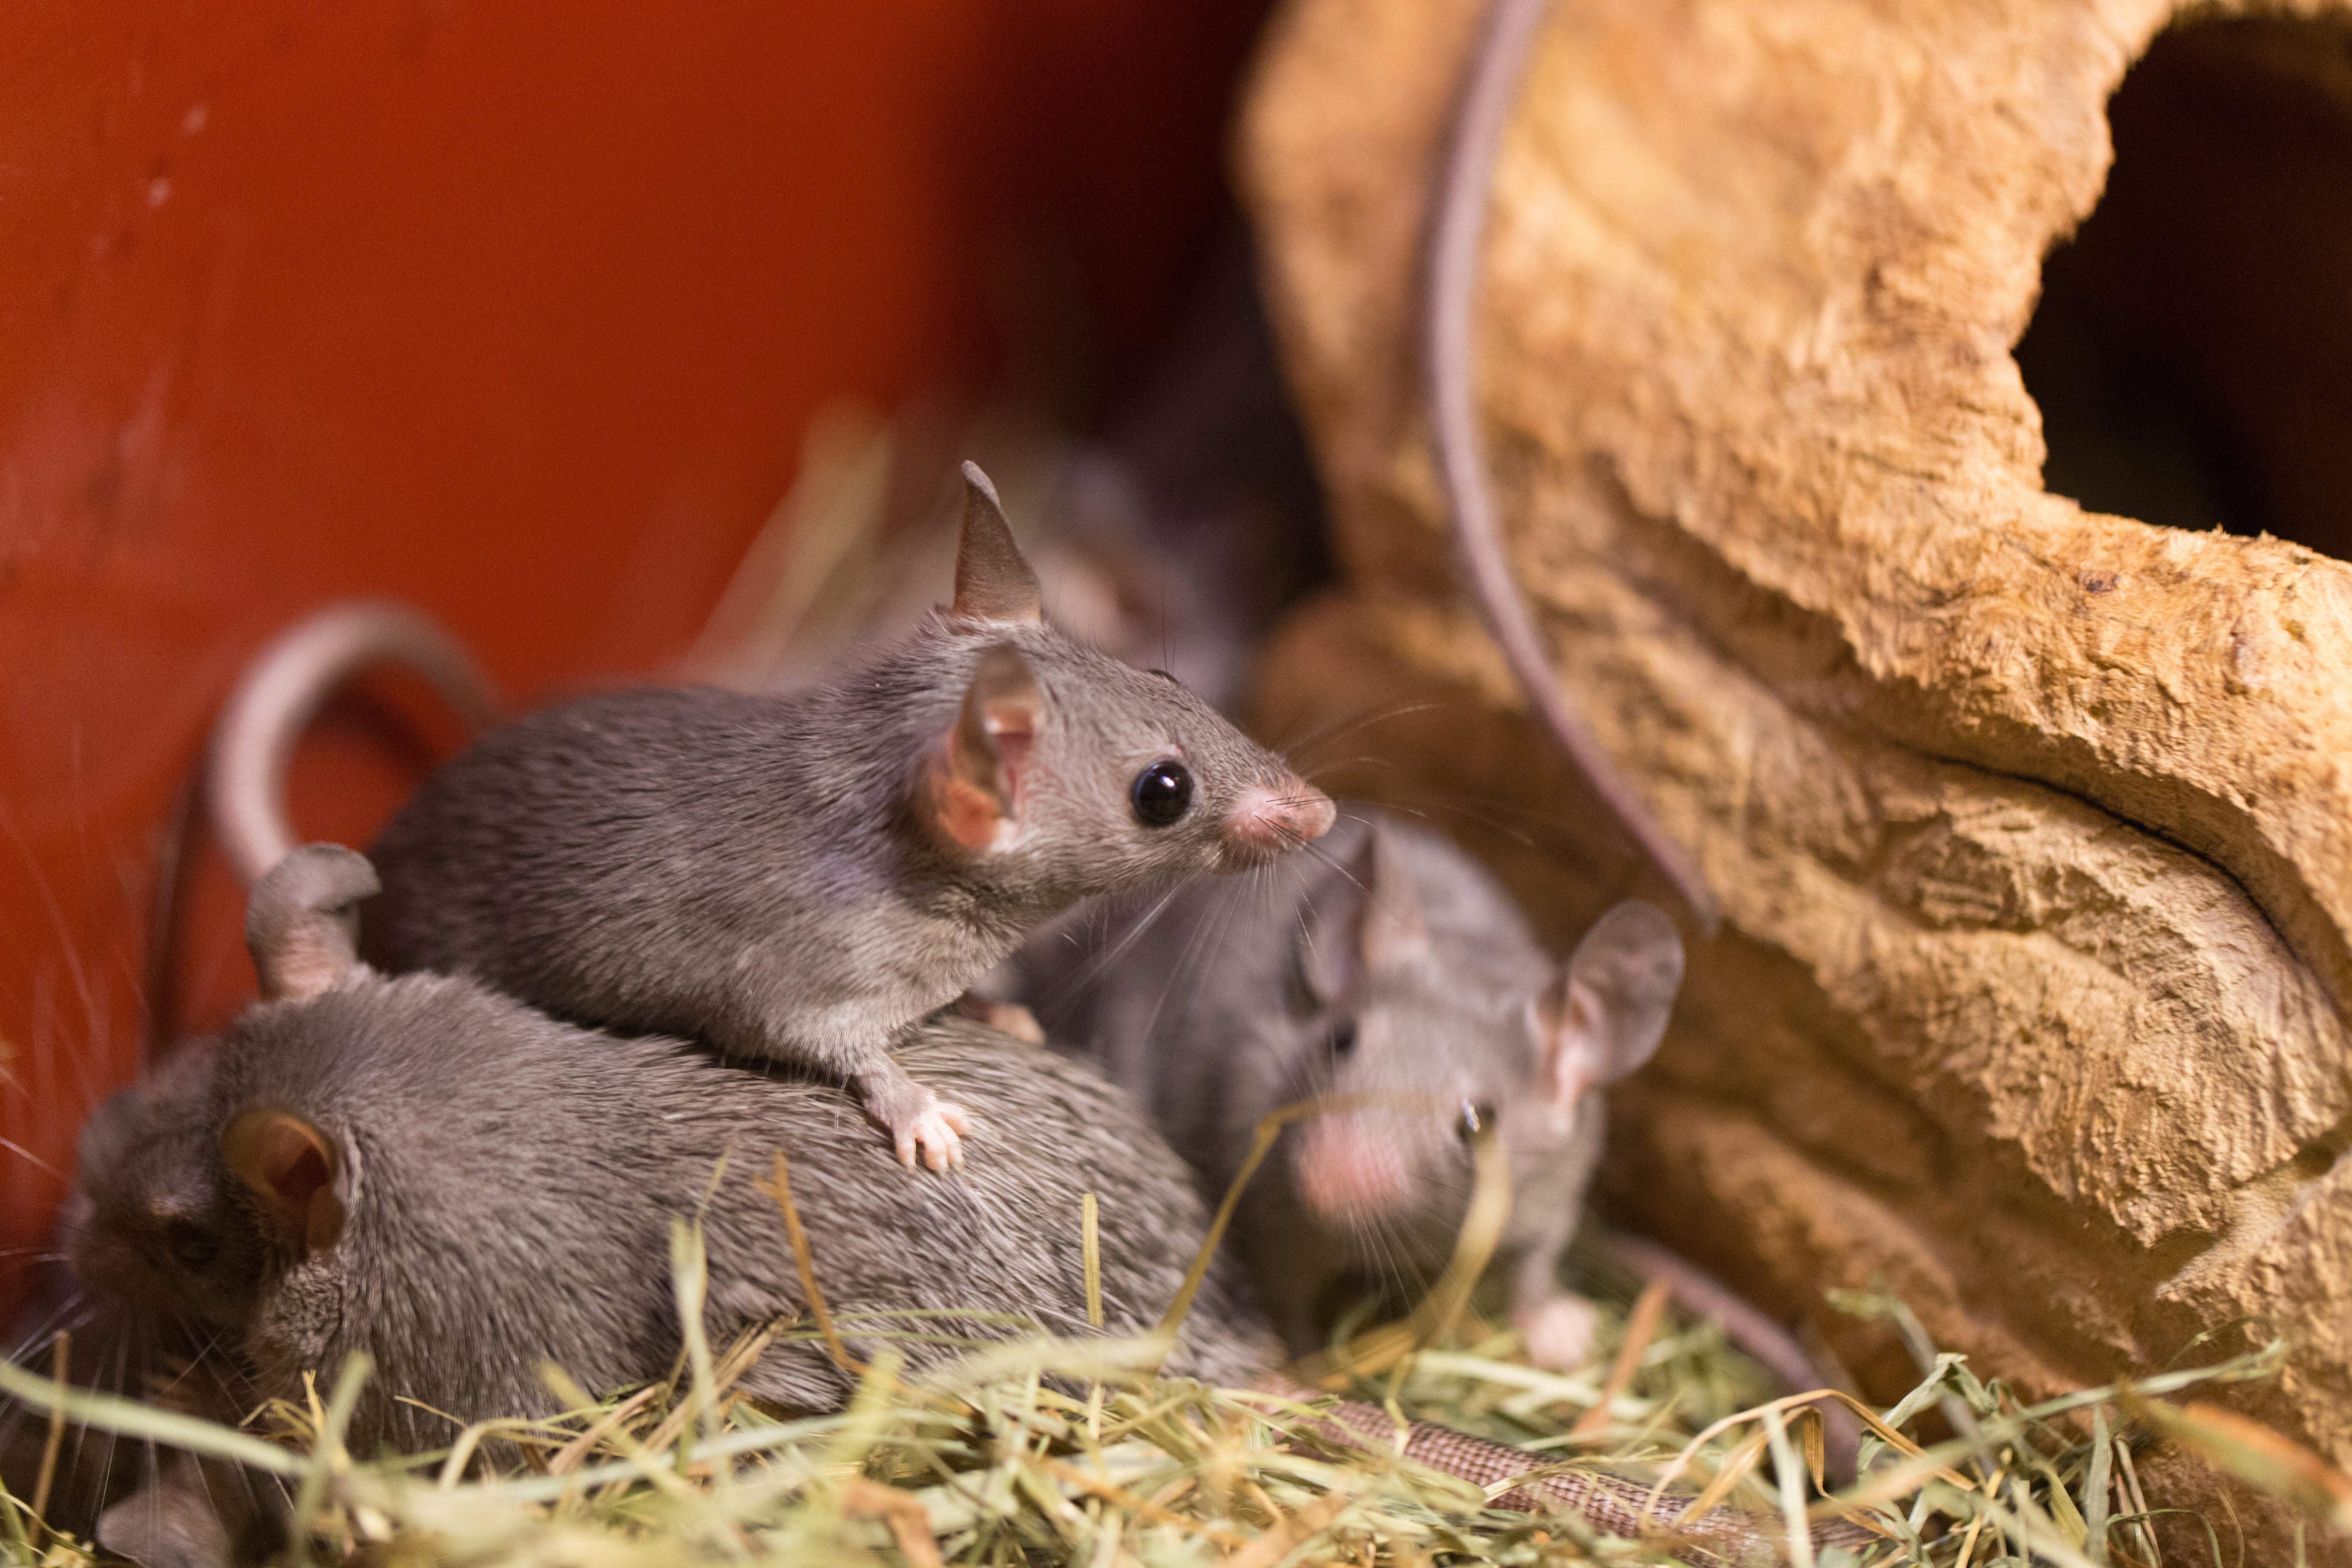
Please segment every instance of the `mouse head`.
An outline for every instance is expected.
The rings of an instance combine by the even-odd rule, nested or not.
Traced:
[[[243,1326],[270,1259],[331,1244],[339,1231],[350,1163],[310,1122],[273,1108],[225,1104],[217,1044],[206,1040],[180,1047],[92,1113],[81,1134],[76,1186],[67,1208],[68,1252],[76,1275],[87,1286],[145,1310],[194,1315],[225,1329]],[[337,846],[314,845],[291,852],[256,886],[248,901],[247,937],[266,1002],[299,1003],[366,973],[356,958],[357,901],[376,889],[374,872],[363,858]]]
[[[1315,903],[1316,917],[1300,941],[1300,969],[1314,1039],[1305,1045],[1294,1083],[1309,1094],[1366,1097],[1301,1122],[1287,1142],[1287,1175],[1302,1214],[1345,1242],[1363,1271],[1391,1274],[1401,1263],[1433,1268],[1449,1254],[1472,1192],[1474,1141],[1482,1130],[1497,1127],[1510,1157],[1514,1191],[1520,1205],[1576,1205],[1581,1192],[1551,1193],[1563,1180],[1580,1189],[1583,1165],[1568,1155],[1579,1136],[1598,1137],[1597,1089],[1636,1068],[1656,1048],[1681,976],[1683,951],[1672,922],[1648,904],[1621,903],[1591,930],[1569,963],[1531,997],[1472,943],[1429,927],[1415,881],[1377,827],[1339,881]]]
[[[1163,672],[1139,670],[1063,637],[1045,625],[1039,581],[1021,555],[987,477],[968,462],[954,599],[944,625],[972,646],[961,710],[925,758],[918,807],[938,841],[963,855],[1010,857],[1069,897],[1199,872],[1259,866],[1327,831],[1336,816],[1332,802]]]
[[[1519,998],[1505,1001],[1474,961],[1431,931],[1421,890],[1383,825],[1374,822],[1338,874],[1321,889],[1297,940],[1297,1041],[1291,1091],[1297,1099],[1330,1098],[1334,1106],[1297,1124],[1285,1144],[1288,1180],[1307,1219],[1344,1241],[1364,1268],[1431,1268],[1445,1257],[1470,1191],[1472,1137],[1524,1093],[1534,1066]]]
[[[236,1328],[250,1302],[260,1262],[214,1157],[215,1042],[202,1040],[182,1044],[130,1087],[115,1093],[93,1110],[79,1134],[76,1179],[59,1226],[69,1268],[85,1289],[166,1319],[190,1317],[219,1328]]]

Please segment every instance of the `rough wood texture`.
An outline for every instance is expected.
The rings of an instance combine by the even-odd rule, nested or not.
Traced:
[[[1614,1185],[1652,1226],[1783,1308],[1816,1310],[1824,1287],[1885,1278],[1946,1343],[2030,1384],[2086,1382],[2168,1363],[2200,1329],[2260,1313],[2300,1337],[2286,1380],[2235,1397],[2342,1464],[2352,1456],[2352,1064],[2342,1012],[2352,988],[2352,569],[2293,543],[2148,527],[2043,492],[2042,421],[2009,352],[2032,312],[2043,252],[2093,208],[2110,162],[2105,100],[2174,8],[2167,0],[1558,0],[1500,162],[1484,275],[1479,382],[1496,492],[1562,677],[1664,824],[1692,849],[1726,909],[1727,933],[1695,955],[1687,1002],[1657,1066],[1618,1100]],[[1350,736],[1394,766],[1336,782],[1529,825],[1539,854],[1466,831],[1562,933],[1627,889],[1626,861],[1590,818],[1453,588],[1410,355],[1425,184],[1480,8],[1470,0],[1294,0],[1271,36],[1243,123],[1242,163],[1283,346],[1332,500],[1348,590],[1294,620],[1269,661],[1261,715],[1276,736],[1421,695],[1439,702]],[[1820,1314],[1835,1343],[1864,1363],[1886,1347]]]

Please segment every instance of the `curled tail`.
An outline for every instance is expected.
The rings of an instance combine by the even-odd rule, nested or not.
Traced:
[[[473,731],[487,727],[496,709],[488,683],[473,658],[446,629],[413,607],[388,600],[354,600],[330,605],[279,634],[254,658],[226,701],[213,735],[206,780],[213,826],[225,852],[245,883],[250,888],[302,842],[289,822],[286,772],[301,732],[329,696],[357,671],[384,663],[407,667],[425,679]]]

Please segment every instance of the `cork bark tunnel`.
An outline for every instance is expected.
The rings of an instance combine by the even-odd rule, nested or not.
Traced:
[[[2352,1464],[2352,12],[2325,5],[2263,10],[2066,1],[1555,0],[1505,143],[1484,262],[1478,388],[1496,492],[1563,684],[1724,902],[1726,931],[1699,949],[1667,1048],[1614,1102],[1612,1185],[1630,1215],[1789,1315],[1805,1315],[1880,1392],[1915,1376],[1892,1338],[1826,1310],[1822,1290],[1884,1280],[1979,1368],[2053,1388],[2167,1364],[2204,1329],[2259,1316],[2296,1338],[2287,1375],[2226,1397]],[[1331,498],[1347,587],[1293,619],[1265,671],[1260,719],[1276,738],[1359,717],[1323,762],[1333,785],[1431,812],[1493,861],[1559,939],[1644,882],[1519,701],[1452,581],[1412,361],[1423,205],[1479,8],[1468,0],[1295,0],[1274,30],[1245,114],[1241,161],[1285,353]],[[2203,1482],[2178,1464],[2169,1495],[2194,1502]]]

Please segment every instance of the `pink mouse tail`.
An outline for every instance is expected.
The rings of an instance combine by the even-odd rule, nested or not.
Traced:
[[[286,773],[299,735],[329,696],[362,668],[388,664],[406,666],[424,677],[475,733],[488,726],[497,708],[488,680],[472,657],[450,632],[414,607],[386,600],[353,600],[332,605],[295,624],[267,645],[252,660],[231,692],[215,729],[207,765],[206,785],[213,824],[225,853],[247,886],[252,886],[301,842],[289,824]]]

